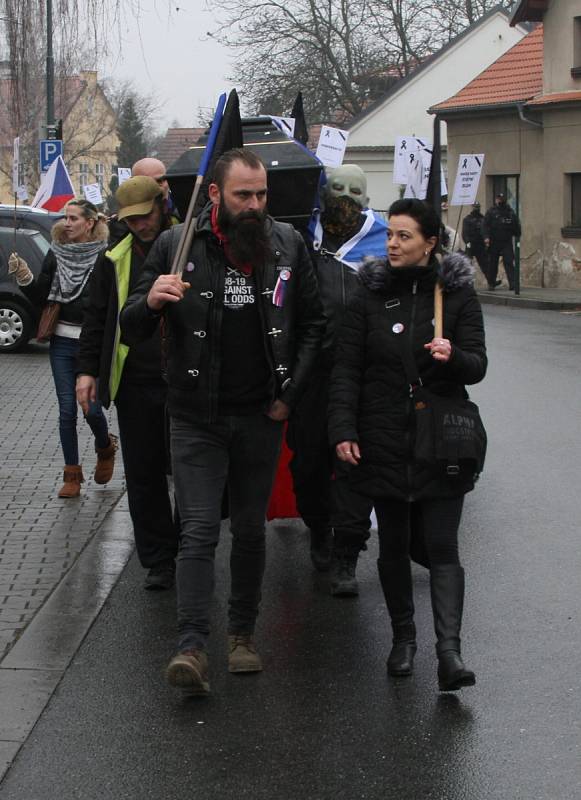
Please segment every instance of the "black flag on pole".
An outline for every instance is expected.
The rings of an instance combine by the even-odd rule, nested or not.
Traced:
[[[230,93],[225,107],[221,125],[218,133],[210,161],[206,170],[204,180],[198,196],[194,213],[198,214],[209,200],[208,188],[212,179],[215,163],[222,154],[233,148],[239,148],[243,146],[242,126],[241,122],[239,100],[236,90],[234,88]]]
[[[304,111],[302,92],[299,91],[294,103],[290,116],[295,119],[294,137],[293,138],[305,146],[307,145],[308,139],[308,131]]]
[[[437,115],[434,117],[433,134],[432,156],[426,196],[426,202],[430,203],[438,216],[441,220],[441,204],[442,200],[441,189],[441,148],[440,125],[440,119]]]

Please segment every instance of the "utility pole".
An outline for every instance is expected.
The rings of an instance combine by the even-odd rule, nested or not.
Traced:
[[[46,0],[47,47],[46,68],[47,119],[46,120],[46,130],[47,138],[52,139],[56,138],[54,99],[54,69],[53,46],[52,6],[52,0]]]

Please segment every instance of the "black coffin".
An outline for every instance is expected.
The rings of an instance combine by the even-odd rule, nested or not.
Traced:
[[[255,117],[242,120],[244,146],[249,148],[261,158],[267,168],[268,178],[268,209],[270,214],[278,220],[289,222],[299,228],[304,228],[310,218],[315,202],[322,166],[318,159],[298,143],[284,135],[268,117]],[[183,219],[186,214],[206,139],[206,133],[198,143],[184,152],[168,169],[167,175],[173,198]]]

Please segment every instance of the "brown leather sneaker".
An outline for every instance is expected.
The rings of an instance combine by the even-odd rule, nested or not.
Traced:
[[[98,484],[107,484],[111,479],[113,474],[115,459],[115,455],[118,448],[118,437],[109,433],[109,445],[103,448],[94,447],[97,454],[97,462],[94,474],[94,481]]]
[[[166,677],[169,684],[176,688],[187,690],[189,694],[200,695],[207,695],[211,692],[208,677],[208,664],[207,655],[204,651],[192,649],[177,654],[170,662],[166,671]]]
[[[236,635],[229,635],[229,656],[228,660],[229,664],[229,671],[232,673],[257,672],[262,671],[263,667],[260,657],[257,652],[253,637],[251,635],[240,634]]]

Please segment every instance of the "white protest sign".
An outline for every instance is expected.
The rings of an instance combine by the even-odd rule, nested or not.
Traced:
[[[19,137],[15,137],[13,144],[13,160],[12,183],[13,193],[18,194],[19,184]]]
[[[342,165],[349,135],[348,131],[338,129],[323,125],[321,129],[319,141],[315,155],[326,167],[337,167]]]
[[[459,159],[458,166],[452,199],[450,204],[455,206],[470,205],[474,203],[476,199],[484,158],[484,154],[460,154]]]
[[[295,122],[295,118],[289,117],[280,117],[271,115],[271,119],[278,128],[285,134],[290,138],[294,138]]]
[[[84,195],[87,200],[95,205],[100,205],[103,201],[100,186],[97,182],[94,184],[86,184],[83,188]]]
[[[124,182],[132,177],[132,172],[131,168],[118,167],[117,171],[118,175],[118,184],[119,186]]]
[[[427,191],[431,166],[432,154],[431,146],[427,145],[419,150],[415,155],[415,159],[410,166],[404,197],[409,198],[425,199],[427,195]],[[440,176],[441,184],[440,189],[441,195],[447,195],[447,185],[442,167]]]
[[[404,193],[404,198],[414,198],[421,199],[423,182],[424,168],[421,151],[413,154],[414,158],[409,161],[406,183],[406,187]]]
[[[393,184],[407,184],[410,170],[414,168],[416,159],[419,152],[424,148],[431,146],[428,140],[413,136],[399,136],[396,140],[394,151],[394,161]]]

